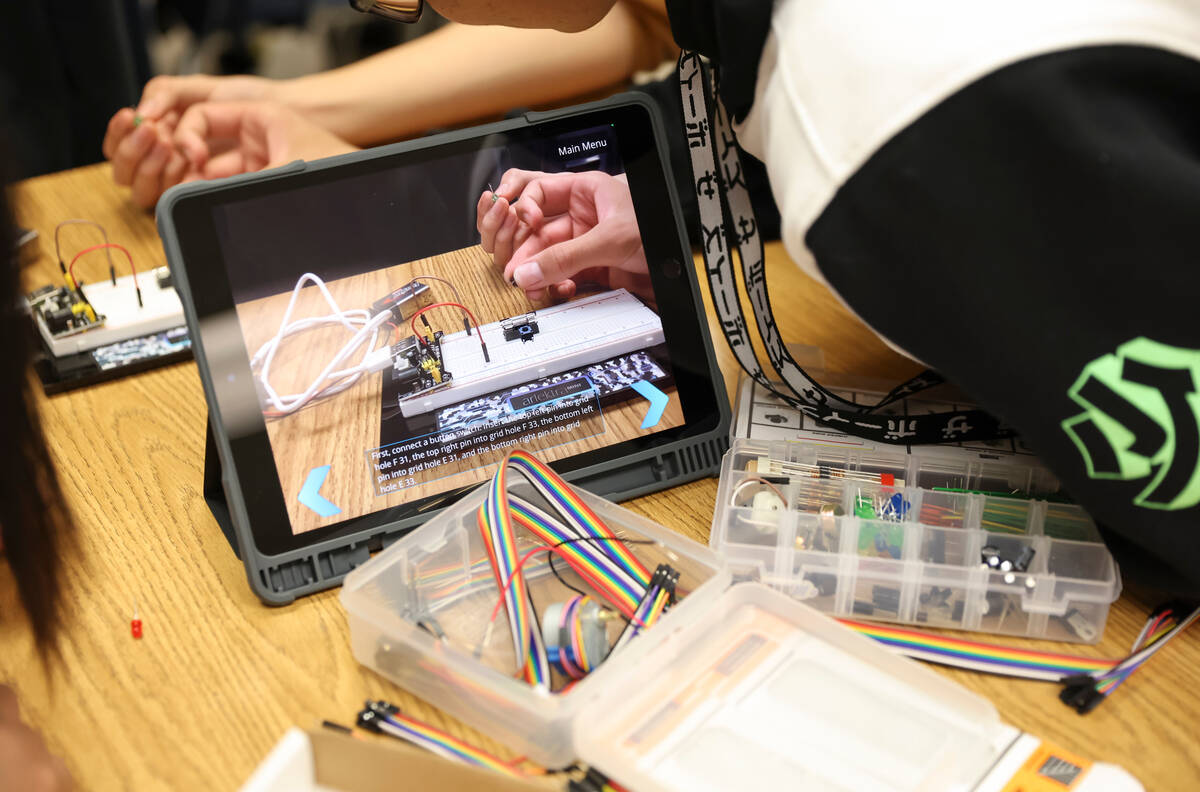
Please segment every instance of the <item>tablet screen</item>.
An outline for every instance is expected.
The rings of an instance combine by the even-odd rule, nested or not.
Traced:
[[[712,385],[701,381],[697,347],[699,313],[687,277],[680,278],[680,248],[674,218],[664,200],[662,171],[645,127],[619,115],[520,130],[281,181],[274,187],[228,191],[203,206],[222,276],[219,290],[187,268],[200,314],[204,291],[226,291],[242,347],[233,376],[261,419],[240,433],[266,445],[271,478],[277,482],[289,533],[297,536],[391,510],[416,507],[488,479],[496,462],[516,446],[554,462],[603,459],[605,450],[644,448],[650,436],[682,432],[689,419],[711,411]],[[649,225],[667,226],[661,239],[646,233]],[[248,457],[239,466],[244,485]]]

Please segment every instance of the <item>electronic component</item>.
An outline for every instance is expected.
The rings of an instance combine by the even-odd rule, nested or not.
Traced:
[[[576,596],[565,602],[550,604],[545,610],[540,624],[549,661],[564,674],[574,679],[581,678],[595,668],[608,656],[609,648],[606,623],[617,616],[615,612],[602,609],[598,602],[588,597]]]
[[[528,313],[500,321],[505,341],[519,340],[523,342],[530,342],[539,331],[535,313]]]
[[[161,289],[173,288],[174,284],[172,274],[169,267],[163,266],[155,269],[154,274],[157,286]]]
[[[143,626],[141,621],[136,603],[135,604],[134,613],[130,623],[131,635],[133,639],[141,639],[143,636]]]
[[[774,459],[761,455],[757,460],[747,464],[746,470],[763,474],[779,474],[795,477],[803,477],[825,479],[843,479],[883,485],[889,487],[905,487],[905,480],[891,473],[847,469],[844,464],[836,462],[803,463]]]
[[[443,331],[435,331],[425,340],[413,334],[391,347],[393,382],[399,387],[402,399],[407,398],[449,386],[453,380],[453,374],[445,368],[442,356]]]
[[[1062,617],[1063,621],[1070,630],[1084,642],[1094,642],[1098,637],[1098,632],[1095,626],[1078,609],[1072,608]]]
[[[391,310],[394,324],[398,324],[411,318],[421,309],[432,303],[432,293],[429,286],[414,280],[373,303],[369,314],[375,316],[386,310]]]
[[[83,296],[65,287],[45,286],[26,297],[35,324],[49,356],[59,358],[86,352],[127,340],[172,330],[184,324],[183,309],[175,289],[151,287],[145,290],[143,303],[140,307],[134,298],[134,279],[132,275],[118,277],[115,287],[106,279],[83,287]],[[53,303],[57,308],[69,307],[83,302],[94,311],[96,321],[84,321],[77,318],[64,329],[65,314],[49,317],[44,315]],[[87,317],[86,308],[81,306],[72,310]]]
[[[462,332],[445,335],[441,347],[446,366],[456,373],[453,386],[415,398],[401,398],[400,409],[405,418],[418,415],[574,368],[656,346],[664,342],[662,322],[658,315],[625,289],[618,289],[538,311],[538,335],[533,346],[503,342],[503,327],[500,321],[479,326],[481,341],[491,342],[491,360],[485,360],[480,342]]]
[[[35,321],[45,328],[46,333],[53,339],[60,339],[101,326],[105,323],[105,316],[98,313],[82,294],[82,290],[74,290],[63,287],[46,286],[28,295],[27,300]]]

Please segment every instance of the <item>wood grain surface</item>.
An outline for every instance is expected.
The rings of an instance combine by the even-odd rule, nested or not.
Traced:
[[[293,531],[301,532],[482,481],[490,476],[489,467],[505,455],[507,449],[487,451],[413,475],[418,483],[377,497],[373,484],[374,470],[365,454],[381,445],[381,391],[384,374],[366,375],[348,390],[284,416],[266,422]],[[475,246],[332,281],[325,285],[340,309],[364,308],[423,274],[449,279],[482,326],[536,309],[522,291],[506,283],[481,247]],[[549,462],[644,435],[640,427],[647,403],[640,398],[623,400],[581,420],[576,439],[563,443],[561,434],[552,434],[525,445]],[[281,345],[269,373],[272,386],[281,394],[303,393],[352,335],[342,326],[326,326],[292,337]],[[277,333],[291,299],[291,291],[239,304],[236,309],[250,356]],[[297,501],[310,470],[323,465],[332,466],[320,494],[341,508],[341,513],[325,519]],[[329,314],[329,304],[316,288],[302,288],[289,321]],[[462,327],[458,310],[443,307],[428,313],[432,326],[451,334]],[[667,390],[670,401],[658,428],[682,425],[684,417],[673,387]],[[435,302],[453,299],[444,284],[428,281]],[[359,349],[348,363],[357,363],[364,353]],[[400,329],[401,336],[412,333],[407,322]],[[590,295],[580,291],[576,300]]]
[[[194,364],[189,362],[40,401],[52,454],[78,527],[78,544],[65,556],[63,583],[69,614],[61,664],[46,671],[39,664],[15,600],[11,574],[0,570],[0,679],[16,687],[26,717],[65,759],[83,790],[236,789],[290,724],[310,726],[324,717],[347,723],[366,696],[390,698],[414,714],[508,757],[508,751],[359,666],[350,655],[346,622],[334,590],[306,598],[286,608],[266,608],[252,595],[237,561],[201,499],[205,406]],[[946,670],[948,676],[989,698],[1007,721],[1085,756],[1126,766],[1150,790],[1193,790],[1200,778],[1200,745],[1193,733],[1200,710],[1200,633],[1193,632],[1176,641],[1091,715],[1079,717],[1058,702],[1056,686]],[[769,247],[767,275],[786,340],[821,346],[831,369],[900,378],[914,367],[891,353],[822,288],[801,276],[778,245]],[[84,217],[100,221],[148,267],[163,260],[151,218],[130,206],[124,191],[112,186],[108,166],[95,166],[27,181],[16,192],[20,220],[46,236],[61,218]],[[697,541],[706,541],[716,493],[716,480],[704,480],[632,501],[630,507]],[[1020,644],[1102,656],[1122,655],[1155,598],[1128,592],[1113,606],[1106,634],[1095,648],[1016,641]],[[31,285],[57,276],[51,250],[28,271]],[[146,630],[142,641],[132,640],[128,625],[136,603]],[[718,349],[728,374],[729,354]]]

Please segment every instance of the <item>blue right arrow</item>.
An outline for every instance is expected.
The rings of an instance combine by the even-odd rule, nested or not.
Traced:
[[[650,406],[641,425],[640,429],[647,429],[656,425],[661,419],[669,400],[668,396],[650,382],[643,380],[632,382],[631,387],[650,402]]]
[[[341,509],[321,495],[319,491],[331,469],[331,464],[315,468],[310,471],[298,496],[298,500],[302,505],[306,506],[322,517],[329,517],[341,513]]]

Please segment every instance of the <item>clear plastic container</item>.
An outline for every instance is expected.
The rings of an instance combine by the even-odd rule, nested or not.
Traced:
[[[601,499],[575,490],[618,535],[654,543],[634,545],[644,563],[664,559],[682,573],[679,586],[684,597],[658,621],[564,694],[541,693],[515,678],[507,622],[500,619],[487,642],[481,640],[498,594],[484,559],[475,513],[484,496],[478,490],[348,575],[340,598],[349,618],[353,653],[359,661],[440,708],[538,762],[555,768],[581,758],[624,785],[644,791],[739,789],[749,777],[758,787],[910,792],[968,786],[994,758],[996,738],[1003,728],[991,703],[930,670],[852,632],[796,600],[755,582],[730,586],[731,575],[713,551]],[[810,549],[793,555],[816,589],[842,576],[837,553]],[[529,572],[531,593],[537,606],[568,594],[547,570],[536,568]],[[787,509],[780,516],[789,526],[770,535],[795,542],[797,523],[820,521],[820,516]],[[854,537],[830,535],[823,540],[839,546],[854,543]]]
[[[596,697],[613,671],[613,663],[607,661],[564,694],[540,692],[515,677],[516,664],[507,622],[502,612],[489,631],[487,625],[499,597],[475,514],[485,496],[482,487],[434,519],[414,531],[347,576],[340,597],[350,619],[352,650],[356,659],[433,704],[540,763],[558,767],[575,759],[571,728],[583,708]],[[718,556],[708,548],[578,488],[574,491],[620,536],[640,543],[629,545],[650,570],[665,561],[681,574],[676,590],[681,598],[652,629],[668,629],[676,621],[699,618],[731,579]],[[548,563],[529,563],[524,570],[538,618],[545,606],[575,595],[551,573]],[[644,651],[647,632],[628,643],[620,652],[621,661],[633,661]],[[585,584],[561,559],[555,563],[558,574],[577,587]],[[541,543],[517,527],[518,555]],[[615,639],[624,622],[609,622],[610,639]],[[529,489],[516,485],[512,491],[534,501]]]
[[[1103,631],[1109,607],[1122,590],[1119,572],[1090,517],[1076,505],[1037,499],[1057,493],[1060,484],[1047,470],[1035,464],[923,455],[919,449],[869,452],[785,441],[735,440],[724,460],[710,540],[711,547],[725,557],[737,578],[761,581],[831,615],[1087,643],[1096,643]]]

